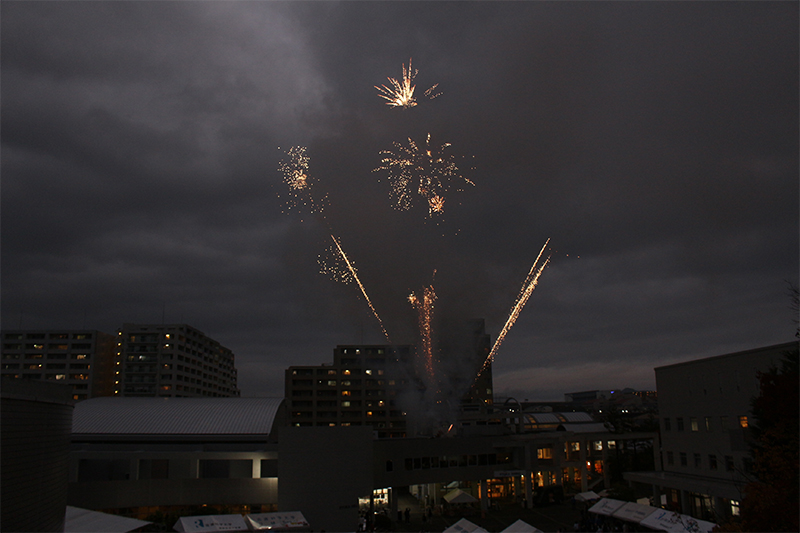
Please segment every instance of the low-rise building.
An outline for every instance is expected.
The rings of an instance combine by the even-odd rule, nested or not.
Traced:
[[[788,350],[798,350],[797,341],[655,368],[659,405],[662,472],[626,473],[625,478],[631,482],[650,485],[656,506],[660,502],[672,509],[699,519],[721,522],[733,514],[737,514],[743,488],[750,478],[750,426],[752,422],[751,402],[759,393],[758,374],[777,366]]]

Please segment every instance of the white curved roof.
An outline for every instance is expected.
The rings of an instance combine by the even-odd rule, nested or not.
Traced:
[[[155,398],[103,397],[78,402],[74,407],[72,434],[206,435],[232,435],[236,434],[265,435],[270,433],[282,398]]]

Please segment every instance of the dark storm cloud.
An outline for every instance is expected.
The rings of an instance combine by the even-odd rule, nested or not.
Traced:
[[[5,2],[2,6],[2,310],[4,327],[96,327],[110,332],[125,322],[188,321],[235,351],[244,395],[280,395],[285,366],[326,362],[335,343],[383,342],[375,320],[353,285],[336,284],[319,275],[316,259],[331,244],[330,231],[339,236],[395,341],[414,340],[414,314],[405,297],[431,283],[436,287],[438,320],[484,317],[494,339],[531,263],[549,236],[554,259],[500,351],[495,369],[496,388],[523,398],[552,397],[573,389],[653,385],[653,365],[785,341],[793,332],[784,279],[798,283],[798,6],[793,3],[308,2],[200,3],[164,2]],[[447,142],[473,186],[448,196],[442,223],[426,222],[424,206],[400,213],[389,208],[388,183],[377,172],[381,152],[410,137],[421,143],[429,132],[436,146]],[[307,145],[318,195],[330,198],[325,220],[303,212],[283,213],[285,193],[277,165],[290,145]],[[420,105],[410,110],[388,109],[373,87],[397,76],[412,57]],[[436,82],[443,96],[429,102],[419,93]]]

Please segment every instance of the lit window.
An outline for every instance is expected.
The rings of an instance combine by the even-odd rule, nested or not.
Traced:
[[[746,416],[739,416],[739,426],[742,428],[747,428],[748,426],[748,417]]]
[[[740,512],[739,505],[739,501],[734,500],[730,500],[731,510],[731,515],[735,516],[739,516]]]
[[[552,457],[552,449],[550,448],[538,448],[537,451],[537,458],[540,459],[551,459]]]
[[[699,431],[699,427],[697,418],[696,417],[692,417],[690,418],[690,422],[691,432],[695,432]]]
[[[602,451],[603,447],[603,441],[594,441],[593,444],[593,449],[596,451]]]

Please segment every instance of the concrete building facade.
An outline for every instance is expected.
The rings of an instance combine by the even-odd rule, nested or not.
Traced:
[[[114,395],[141,397],[151,396],[168,397],[237,397],[240,393],[237,384],[237,374],[233,352],[215,340],[208,337],[200,331],[186,324],[134,324],[126,323],[117,332],[114,379]]]
[[[89,398],[114,395],[113,383],[116,340],[114,336],[100,331],[99,330],[2,330],[2,367],[0,371],[4,379],[14,379],[24,381],[49,381],[69,385],[72,390],[72,399],[77,401]]]
[[[787,343],[655,368],[659,403],[661,446],[660,461],[664,469],[660,472],[626,473],[625,478],[631,482],[650,485],[656,505],[661,501],[669,508],[700,519],[721,522],[733,514],[738,514],[738,505],[742,497],[742,489],[749,479],[750,462],[749,445],[752,420],[751,402],[759,393],[758,373],[777,366],[788,350],[798,350],[798,342]]]

